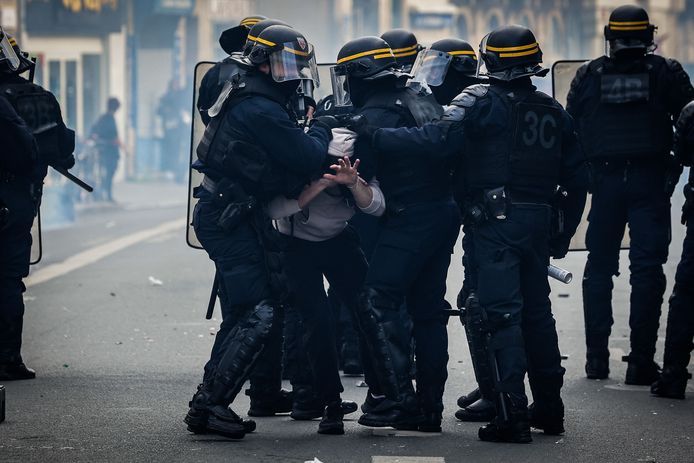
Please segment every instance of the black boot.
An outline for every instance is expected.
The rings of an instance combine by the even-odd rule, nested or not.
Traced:
[[[433,412],[431,413],[424,413],[422,423],[418,426],[417,430],[421,432],[434,433],[439,433],[443,431],[441,426],[442,420],[442,413]]]
[[[524,393],[504,393],[503,396],[497,397],[496,406],[501,412],[490,423],[480,428],[478,434],[479,438],[484,441],[495,442],[522,443],[528,443],[532,441],[528,416],[527,403],[527,399]],[[505,410],[505,416],[499,416],[504,414],[500,410]]]
[[[366,398],[361,406],[362,413],[369,413],[381,404],[386,399],[384,395],[373,394],[370,388],[367,392]]]
[[[324,408],[323,403],[319,398],[315,397],[308,400],[299,401],[295,401],[290,416],[292,419],[300,421],[311,420],[322,417],[324,414]],[[358,410],[358,406],[354,401],[341,401],[343,415],[350,414]]]
[[[23,363],[19,362],[20,363],[6,363],[4,364],[0,363],[0,380],[5,381],[21,380],[34,379],[36,375],[34,370],[29,368]]]
[[[651,385],[651,393],[656,396],[660,397],[676,399],[685,399],[685,392],[688,379],[691,379],[692,375],[688,372],[686,368],[665,365],[659,379]]]
[[[255,417],[265,417],[274,416],[278,414],[291,413],[293,406],[293,393],[284,389],[278,391],[273,393],[260,394],[247,389],[246,394],[251,397],[251,402],[248,415]]]
[[[642,357],[632,354],[623,357],[622,360],[628,362],[625,381],[625,384],[630,385],[640,385],[649,386],[659,379],[661,370],[659,366],[650,358]]]
[[[592,357],[588,357],[586,361],[585,368],[586,375],[588,379],[597,380],[607,379],[609,375],[609,358]]]
[[[529,406],[528,413],[531,427],[542,430],[546,435],[560,435],[565,432],[564,425],[564,408],[562,403],[556,404],[552,407],[539,406],[535,402]]]
[[[455,416],[458,420],[466,422],[491,422],[496,415],[496,409],[493,401],[481,397],[480,399],[469,405],[456,411]]]
[[[325,408],[323,416],[317,431],[319,434],[340,435],[344,434],[344,426],[343,421],[344,415],[343,410],[342,401],[336,401],[328,404]]]
[[[188,430],[196,434],[202,434],[211,433],[234,439],[240,439],[244,437],[248,429],[251,425],[254,431],[255,423],[250,420],[245,425],[241,418],[227,406],[223,404],[213,403],[211,400],[211,394],[206,390],[206,386],[198,389],[198,390],[189,404],[190,408],[184,420],[188,426]]]
[[[469,393],[465,395],[460,396],[457,401],[457,405],[461,408],[465,408],[471,405],[483,397],[479,388],[479,386]]]

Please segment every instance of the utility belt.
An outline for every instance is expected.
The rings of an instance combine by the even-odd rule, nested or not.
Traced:
[[[411,194],[401,195],[397,195],[392,199],[388,198],[386,202],[386,208],[385,215],[389,217],[396,217],[404,214],[407,210],[422,204],[438,202],[444,202],[452,200],[452,195],[449,193],[443,193],[439,191],[421,194],[421,192],[416,192]]]
[[[248,195],[238,182],[225,178],[219,181],[212,180],[209,176],[205,175],[201,184],[202,188],[208,192],[212,197],[211,202],[222,209],[222,211],[217,221],[217,225],[226,231],[230,231],[237,227],[242,221],[250,219],[255,211],[259,209],[257,201],[255,197]]]
[[[503,221],[507,219],[508,215],[514,204],[521,204],[551,207],[547,201],[523,195],[510,193],[506,187],[502,186],[497,188],[482,190],[482,192],[471,197],[465,203],[463,208],[464,220],[464,224],[475,226],[491,220]],[[562,229],[563,227],[563,215],[562,217]]]

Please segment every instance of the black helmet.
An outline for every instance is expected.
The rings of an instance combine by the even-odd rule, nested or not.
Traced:
[[[482,41],[480,45],[480,55],[486,67],[489,77],[501,80],[508,81],[527,76],[545,76],[549,70],[542,67],[542,52],[532,30],[519,25],[502,26],[488,34]]]
[[[26,72],[35,66],[34,62],[29,58],[27,53],[23,52],[18,45],[14,37],[4,31],[0,25],[0,73],[9,74],[20,74]]]
[[[230,55],[235,52],[241,52],[246,42],[249,31],[256,23],[267,18],[261,15],[253,15],[243,18],[237,26],[224,30],[219,37],[219,43],[221,47],[226,53]]]
[[[331,68],[331,75],[335,105],[340,106],[349,106],[349,86],[348,79],[375,80],[390,76],[398,77],[404,74],[397,71],[397,64],[391,49],[386,41],[381,38],[373,36],[366,36],[349,41],[341,48],[337,56],[336,65]]]
[[[655,49],[654,40],[654,35],[656,30],[656,26],[650,24],[648,13],[641,7],[630,5],[625,5],[617,8],[610,13],[609,23],[605,26],[604,31],[605,39],[609,46],[608,55],[613,56],[618,52],[624,50],[640,50],[644,53]]]
[[[272,77],[276,82],[282,82],[307,79],[313,81],[316,87],[319,83],[319,79],[313,46],[307,41],[303,34],[288,26],[282,25],[273,25],[264,29],[257,37],[253,36],[253,43],[248,53],[248,58],[253,65],[259,65],[265,63],[269,64]]]
[[[274,19],[265,19],[256,23],[252,26],[248,32],[247,36],[247,40],[243,48],[243,53],[247,55],[251,50],[256,41],[258,36],[268,27],[276,25],[280,25],[290,27],[292,27],[282,21]]]
[[[397,64],[404,72],[410,72],[418,54],[424,48],[419,44],[415,35],[411,32],[405,29],[392,29],[382,34],[381,37],[391,48],[395,57]]]

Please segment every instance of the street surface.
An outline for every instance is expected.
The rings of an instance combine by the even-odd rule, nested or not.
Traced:
[[[0,424],[0,462],[108,461],[165,461],[302,462],[306,461],[383,463],[446,462],[694,462],[694,389],[690,384],[685,402],[651,397],[646,387],[622,386],[626,364],[619,361],[628,351],[628,260],[624,251],[614,297],[615,323],[611,340],[611,379],[604,381],[588,381],[583,375],[584,351],[581,282],[585,253],[574,253],[558,264],[574,272],[574,281],[568,286],[552,281],[552,299],[567,371],[563,393],[566,409],[566,436],[552,437],[534,432],[532,445],[482,443],[477,438],[478,424],[455,421],[456,398],[475,386],[463,329],[455,318],[449,322],[450,347],[449,378],[446,391],[443,434],[430,435],[374,430],[356,425],[357,413],[348,417],[345,436],[321,436],[316,434],[318,422],[294,422],[288,417],[260,418],[257,431],[239,442],[188,434],[182,420],[214,339],[219,320],[206,321],[204,317],[214,270],[205,253],[185,246],[185,187],[169,184],[116,184],[115,196],[119,204],[78,209],[75,225],[43,232],[44,260],[33,268],[27,283],[23,359],[38,372],[36,380],[7,383],[7,422]],[[666,269],[669,295],[684,233],[678,219],[682,193],[679,187],[673,201],[673,244]],[[459,243],[449,273],[448,300],[453,304],[462,279]],[[361,402],[367,389],[356,387],[360,377],[343,377],[344,398]],[[248,397],[240,395],[233,408],[242,415],[248,410]],[[663,313],[657,357],[661,360],[665,328]]]

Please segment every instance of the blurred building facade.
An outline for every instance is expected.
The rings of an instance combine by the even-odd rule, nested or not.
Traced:
[[[604,52],[603,29],[611,10],[625,2],[619,0],[0,0],[0,22],[9,32],[20,36],[22,47],[38,57],[37,81],[57,94],[68,122],[82,135],[86,135],[95,119],[105,108],[106,99],[111,95],[120,98],[124,105],[117,118],[122,139],[130,148],[121,170],[131,177],[145,177],[157,170],[161,155],[162,121],[157,109],[163,97],[174,85],[189,90],[179,95],[191,101],[194,64],[199,61],[221,59],[224,55],[217,42],[220,32],[249,14],[260,14],[281,19],[301,30],[316,47],[319,62],[332,62],[342,44],[354,37],[379,34],[390,28],[403,27],[412,30],[425,45],[445,36],[458,36],[476,46],[485,34],[497,26],[509,23],[524,24],[533,29],[541,42],[547,64],[559,59],[595,58]],[[653,22],[659,26],[657,38],[660,53],[680,59],[690,72],[694,70],[694,0],[645,0],[636,2],[649,10]]]

